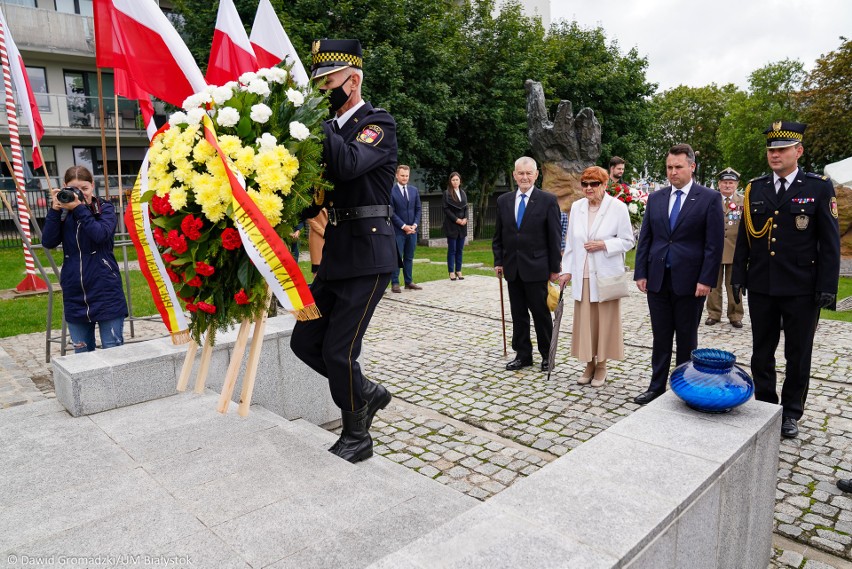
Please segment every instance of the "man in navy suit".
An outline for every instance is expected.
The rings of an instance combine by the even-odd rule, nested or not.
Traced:
[[[556,280],[560,271],[561,261],[560,249],[561,235],[560,211],[556,196],[533,187],[538,175],[536,163],[531,157],[521,157],[516,161],[513,176],[517,184],[517,191],[504,194],[498,198],[496,223],[492,246],[495,272],[506,276],[513,324],[512,345],[517,357],[506,365],[506,370],[516,370],[532,365],[532,346],[530,336],[530,313],[535,326],[538,348],[542,357],[541,370],[548,371],[550,364],[548,358],[553,324],[550,311],[547,306],[547,282]]]
[[[666,160],[667,177],[672,185],[649,195],[637,248],[634,278],[640,291],[647,294],[653,337],[652,362],[652,378],[648,390],[633,399],[636,404],[647,404],[665,392],[672,355],[672,340],[677,337],[676,365],[686,362],[697,345],[697,335],[706,297],[716,284],[724,246],[724,223],[720,193],[693,182],[692,177],[695,167],[695,153],[688,144],[677,144],[669,150]]]
[[[403,271],[405,288],[409,290],[419,290],[423,288],[413,283],[413,264],[414,254],[417,242],[417,229],[421,215],[421,201],[418,190],[415,186],[408,184],[411,169],[406,165],[398,165],[396,172],[397,183],[393,186],[391,193],[391,200],[393,208],[392,223],[394,227],[397,246],[399,254],[403,261]],[[399,269],[392,273],[392,292],[401,293],[399,282]]]

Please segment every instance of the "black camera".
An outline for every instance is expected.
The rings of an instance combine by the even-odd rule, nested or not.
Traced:
[[[61,203],[70,203],[75,201],[75,196],[82,203],[86,203],[85,197],[83,193],[80,189],[72,187],[65,187],[60,189],[56,196],[58,201]]]

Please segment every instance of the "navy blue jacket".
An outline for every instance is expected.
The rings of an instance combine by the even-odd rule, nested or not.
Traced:
[[[128,310],[122,287],[120,271],[114,255],[114,234],[117,223],[115,208],[110,202],[101,201],[101,213],[95,216],[87,206],[79,206],[69,212],[65,220],[61,219],[62,210],[49,209],[43,231],[42,243],[48,250],[63,245],[64,258],[61,270],[60,282],[63,292],[64,313],[67,322],[82,323],[103,321],[127,316]]]
[[[403,225],[420,225],[421,217],[421,200],[418,188],[410,184],[406,184],[408,197],[407,201],[403,195],[400,185],[396,182],[391,191],[391,202],[393,209],[392,221],[396,235],[406,235],[402,228]]]

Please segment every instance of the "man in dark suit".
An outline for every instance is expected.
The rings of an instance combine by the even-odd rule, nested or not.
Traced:
[[[506,370],[516,370],[532,365],[532,346],[530,336],[530,312],[535,326],[538,348],[542,357],[541,370],[548,371],[550,363],[548,359],[552,330],[552,317],[547,305],[547,282],[557,280],[561,262],[560,249],[561,233],[559,205],[555,196],[533,186],[538,174],[536,163],[531,157],[521,157],[516,161],[513,176],[517,184],[517,190],[500,196],[497,201],[497,217],[492,246],[496,274],[506,276],[513,324],[512,345],[517,357],[506,365]]]
[[[383,387],[365,378],[357,361],[366,329],[393,271],[398,270],[398,255],[391,220],[390,192],[397,160],[396,124],[390,113],[362,100],[362,50],[358,40],[322,40],[313,42],[312,79],[329,92],[329,101],[335,117],[324,123],[323,161],[326,165],[325,176],[335,187],[325,198],[316,198],[315,211],[305,214],[309,219],[326,205],[328,214],[323,255],[311,291],[321,315],[320,319],[296,322],[291,339],[291,347],[295,355],[328,380],[333,401],[341,408],[342,430],[340,438],[329,450],[347,461],[356,462],[372,456],[372,440],[368,431],[374,415],[391,401],[391,394]]]
[[[666,160],[667,177],[672,185],[649,195],[637,248],[634,279],[640,291],[647,294],[653,337],[651,382],[647,391],[634,398],[636,404],[647,404],[665,392],[671,360],[673,338],[677,342],[676,365],[686,362],[697,345],[698,328],[706,298],[716,284],[723,251],[724,223],[720,193],[692,182],[696,155],[688,144],[677,144],[669,150]]]
[[[781,394],[782,416],[782,437],[793,438],[798,435],[798,421],[801,417],[808,391],[813,341],[821,308],[833,308],[838,288],[840,260],[840,242],[836,199],[833,185],[826,177],[802,171],[797,164],[803,152],[802,141],[806,124],[779,121],[766,130],[768,163],[773,173],[753,180],[747,186],[744,199],[744,215],[736,246],[732,279],[735,301],[739,303],[748,289],[753,339],[751,366],[757,400],[778,404],[775,352],[784,327],[786,371]]]
[[[393,209],[392,222],[399,254],[402,259],[405,288],[409,290],[423,290],[413,282],[413,264],[414,254],[417,242],[417,229],[421,215],[421,202],[418,187],[408,184],[411,169],[406,165],[398,165],[396,172],[397,183],[391,189],[391,197]],[[401,293],[399,282],[399,269],[391,273],[392,292]]]

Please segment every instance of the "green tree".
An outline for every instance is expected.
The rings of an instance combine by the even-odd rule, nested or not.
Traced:
[[[738,92],[731,97],[719,133],[719,144],[722,150],[723,162],[741,173],[743,180],[749,180],[767,171],[764,130],[776,120],[797,121],[800,116],[799,90],[805,77],[802,62],[786,59],[779,62],[769,64],[753,72],[749,77],[749,89],[747,93]]]
[[[805,81],[802,99],[804,106],[802,118],[808,125],[805,135],[804,145],[813,170],[821,172],[827,164],[852,156],[852,87],[852,40],[841,37],[841,44],[838,49],[820,57],[816,62],[815,67]]]

